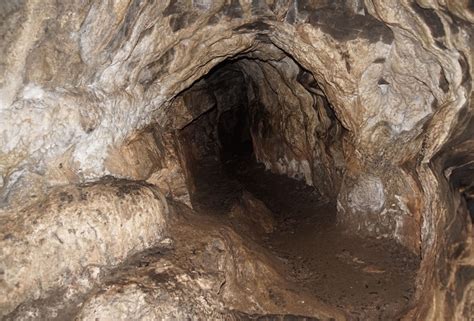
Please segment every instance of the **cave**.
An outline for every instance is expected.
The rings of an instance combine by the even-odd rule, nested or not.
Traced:
[[[250,54],[239,55],[217,65],[207,74],[177,96],[177,101],[182,101],[193,115],[193,119],[179,125],[175,133],[186,159],[184,163],[191,205],[196,212],[218,218],[231,226],[239,235],[254,242],[268,256],[269,264],[283,275],[288,275],[288,286],[299,289],[307,298],[301,301],[316,299],[351,312],[351,316],[363,319],[395,319],[405,311],[414,292],[416,271],[419,263],[418,254],[371,234],[360,237],[350,236],[337,222],[337,196],[342,169],[336,158],[341,154],[343,128],[325,94],[312,75],[287,54],[271,44],[262,43]],[[274,302],[287,300],[279,288],[270,287],[267,299]],[[288,313],[287,317],[305,317]],[[315,160],[321,164],[319,168],[313,165]],[[172,107],[169,118],[175,112]]]
[[[474,210],[474,123],[472,97],[472,45],[474,12],[470,1],[267,0],[65,1],[14,0],[0,3],[0,319],[5,320],[470,320],[474,319],[474,254],[472,245]]]

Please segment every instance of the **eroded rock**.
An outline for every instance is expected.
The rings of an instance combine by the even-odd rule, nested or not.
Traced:
[[[110,268],[124,261],[129,255],[153,246],[163,238],[166,228],[167,205],[166,201],[159,191],[150,186],[132,182],[119,182],[112,181],[77,187],[63,187],[51,192],[45,201],[2,218],[2,249],[1,264],[2,268],[1,307],[2,315],[9,313],[21,303],[44,298],[50,291],[58,289],[69,289],[73,292],[80,292],[82,288],[91,287],[103,268]]]
[[[347,230],[400,243],[422,258],[415,297],[405,319],[468,319],[472,303],[472,223],[466,206],[472,202],[473,154],[472,60],[473,14],[469,1],[255,1],[237,0],[215,1],[61,1],[19,0],[0,3],[0,200],[2,227],[2,315],[9,313],[22,304],[44,298],[48,291],[74,285],[83,290],[95,282],[89,267],[116,266],[132,253],[146,249],[161,239],[165,230],[166,204],[158,192],[191,205],[190,196],[197,188],[193,175],[196,162],[211,154],[217,159],[224,143],[219,135],[229,126],[237,126],[237,105],[246,105],[251,118],[238,126],[251,128],[251,140],[256,158],[273,171],[295,177],[317,187],[329,200],[338,199],[338,220]],[[81,313],[86,318],[94,316],[94,307],[104,307],[97,314],[118,314],[128,295],[137,303],[127,307],[128,314],[143,309],[156,318],[165,311],[145,300],[149,294],[134,285],[124,286],[122,295],[113,284],[100,296],[95,297]],[[146,182],[99,183],[107,175]],[[192,309],[182,315],[172,301],[165,301],[178,317],[192,315]],[[220,318],[209,311],[211,306],[202,305],[206,316]],[[212,68],[227,60],[220,74]],[[237,301],[224,301],[237,308]],[[154,294],[167,293],[160,288]],[[268,308],[277,314],[283,311]]]

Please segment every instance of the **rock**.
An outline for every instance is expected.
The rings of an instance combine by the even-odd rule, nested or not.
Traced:
[[[275,222],[274,221],[273,215],[263,202],[257,199],[251,194],[248,192],[244,191],[239,203],[235,204],[230,211],[230,216],[231,220],[235,220],[238,224],[242,224],[244,229],[251,234],[253,231],[256,235],[260,235],[263,233],[271,233],[274,229]]]
[[[292,313],[324,318],[335,317],[342,320],[345,316],[337,311],[309,298],[303,293],[282,285],[278,272],[273,269],[267,257],[255,249],[255,243],[237,235],[230,227],[215,220],[202,217],[178,204],[171,205],[172,222],[170,226],[174,239],[172,249],[161,249],[136,255],[124,265],[115,270],[99,289],[92,292],[78,315],[79,320],[107,319],[113,316],[121,320],[133,318],[141,320],[171,318],[181,319],[190,318],[215,319],[220,320],[247,313],[265,315],[270,311],[283,314]],[[280,297],[293,297],[286,294],[292,293],[294,297],[291,302],[282,303],[265,300],[273,289],[280,292]],[[307,305],[296,303],[307,300]]]
[[[250,128],[251,138],[236,134],[232,142],[251,142],[257,160],[272,171],[294,177],[316,187],[328,200],[338,201],[338,223],[349,232],[396,241],[422,257],[413,307],[402,319],[468,319],[472,303],[472,227],[467,208],[474,182],[474,132],[472,96],[472,61],[473,13],[470,1],[357,1],[270,1],[184,1],[85,1],[16,0],[0,2],[0,215],[2,222],[2,247],[1,316],[71,285],[86,290],[95,282],[86,268],[116,266],[131,254],[153,246],[165,233],[166,202],[159,192],[190,205],[190,195],[198,188],[193,178],[194,163],[210,155],[219,160],[226,128]],[[94,307],[102,306],[95,316],[118,315],[122,306],[131,314],[144,309],[153,317],[163,312],[157,305],[145,306],[147,292],[129,284],[121,295],[114,284],[90,302],[82,317],[95,317]],[[106,175],[136,181],[132,182],[103,182]],[[177,318],[183,316],[174,303],[164,301]],[[242,107],[250,117],[240,124],[237,110]],[[255,206],[244,200],[236,214]],[[271,230],[268,220],[258,218],[265,230]],[[80,200],[84,190],[89,198]]]
[[[112,267],[122,262],[130,255],[154,245],[162,239],[166,230],[167,203],[163,196],[156,190],[149,186],[133,182],[111,180],[111,181],[75,187],[61,187],[51,192],[45,201],[2,218],[1,235],[1,261],[2,277],[0,310],[3,316],[12,311],[22,302],[44,298],[53,290],[71,288],[78,292],[93,285],[98,275],[103,269]],[[91,274],[90,269],[98,269]]]

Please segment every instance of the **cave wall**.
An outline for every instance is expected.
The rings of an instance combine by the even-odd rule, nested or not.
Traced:
[[[394,238],[423,257],[418,283],[417,304],[410,313],[418,319],[452,319],[466,314],[472,301],[472,254],[468,215],[457,190],[450,186],[444,170],[465,166],[472,160],[471,148],[463,158],[455,158],[446,148],[470,123],[464,120],[472,116],[472,25],[474,14],[469,1],[390,1],[386,0],[348,1],[129,1],[66,1],[15,0],[0,3],[0,125],[1,131],[0,160],[1,220],[21,220],[41,211],[34,204],[50,199],[51,188],[94,181],[108,175],[133,179],[145,179],[159,168],[156,151],[146,153],[147,164],[132,168],[137,162],[124,154],[115,152],[152,124],[166,125],[175,97],[226,58],[255,51],[259,43],[269,41],[291,56],[313,75],[345,130],[342,140],[344,167],[338,197],[338,221],[350,230],[363,234]],[[7,254],[16,244],[10,240],[30,237],[29,225],[15,230],[14,238],[6,238],[8,225],[2,224],[2,265],[10,271],[2,285],[2,298],[17,281],[9,278],[19,269],[26,252],[11,259]],[[1,311],[10,311],[22,299],[32,296],[32,285],[20,285],[26,290]],[[460,243],[467,244],[454,256],[447,249],[453,249],[450,234],[461,235]],[[312,172],[306,181],[322,174],[311,162],[309,172],[304,164],[302,173]],[[194,119],[196,115],[184,110],[176,118]],[[157,226],[146,221],[139,223],[145,232]],[[323,154],[306,156],[313,162],[324,160]],[[435,158],[444,153],[446,161],[434,164]],[[473,139],[468,134],[455,147]],[[37,298],[45,294],[46,288],[34,292]],[[267,64],[260,72],[273,72]],[[141,142],[140,151],[150,144]],[[119,208],[109,211],[119,216]]]
[[[250,107],[249,113],[250,117],[252,138],[257,161],[264,163],[266,168],[276,173],[282,174],[305,181],[309,185],[315,186],[321,194],[332,198],[336,197],[340,184],[344,162],[342,153],[341,126],[337,118],[328,116],[333,112],[322,91],[318,89],[313,77],[300,67],[290,58],[284,55],[277,60],[264,62],[256,60],[244,60],[239,63],[246,74],[249,84],[247,93]]]

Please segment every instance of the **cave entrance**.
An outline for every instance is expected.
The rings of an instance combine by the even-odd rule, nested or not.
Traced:
[[[272,263],[290,283],[312,296],[351,312],[354,316],[364,319],[392,319],[406,308],[414,290],[414,279],[419,259],[393,242],[359,238],[344,234],[336,224],[336,201],[338,175],[342,165],[336,161],[342,150],[342,137],[343,129],[322,89],[310,73],[285,54],[277,50],[258,54],[250,54],[225,61],[218,65],[179,96],[191,120],[178,131],[187,169],[187,177],[193,208],[203,215],[209,215],[225,222],[250,242],[259,246],[272,259]]]

